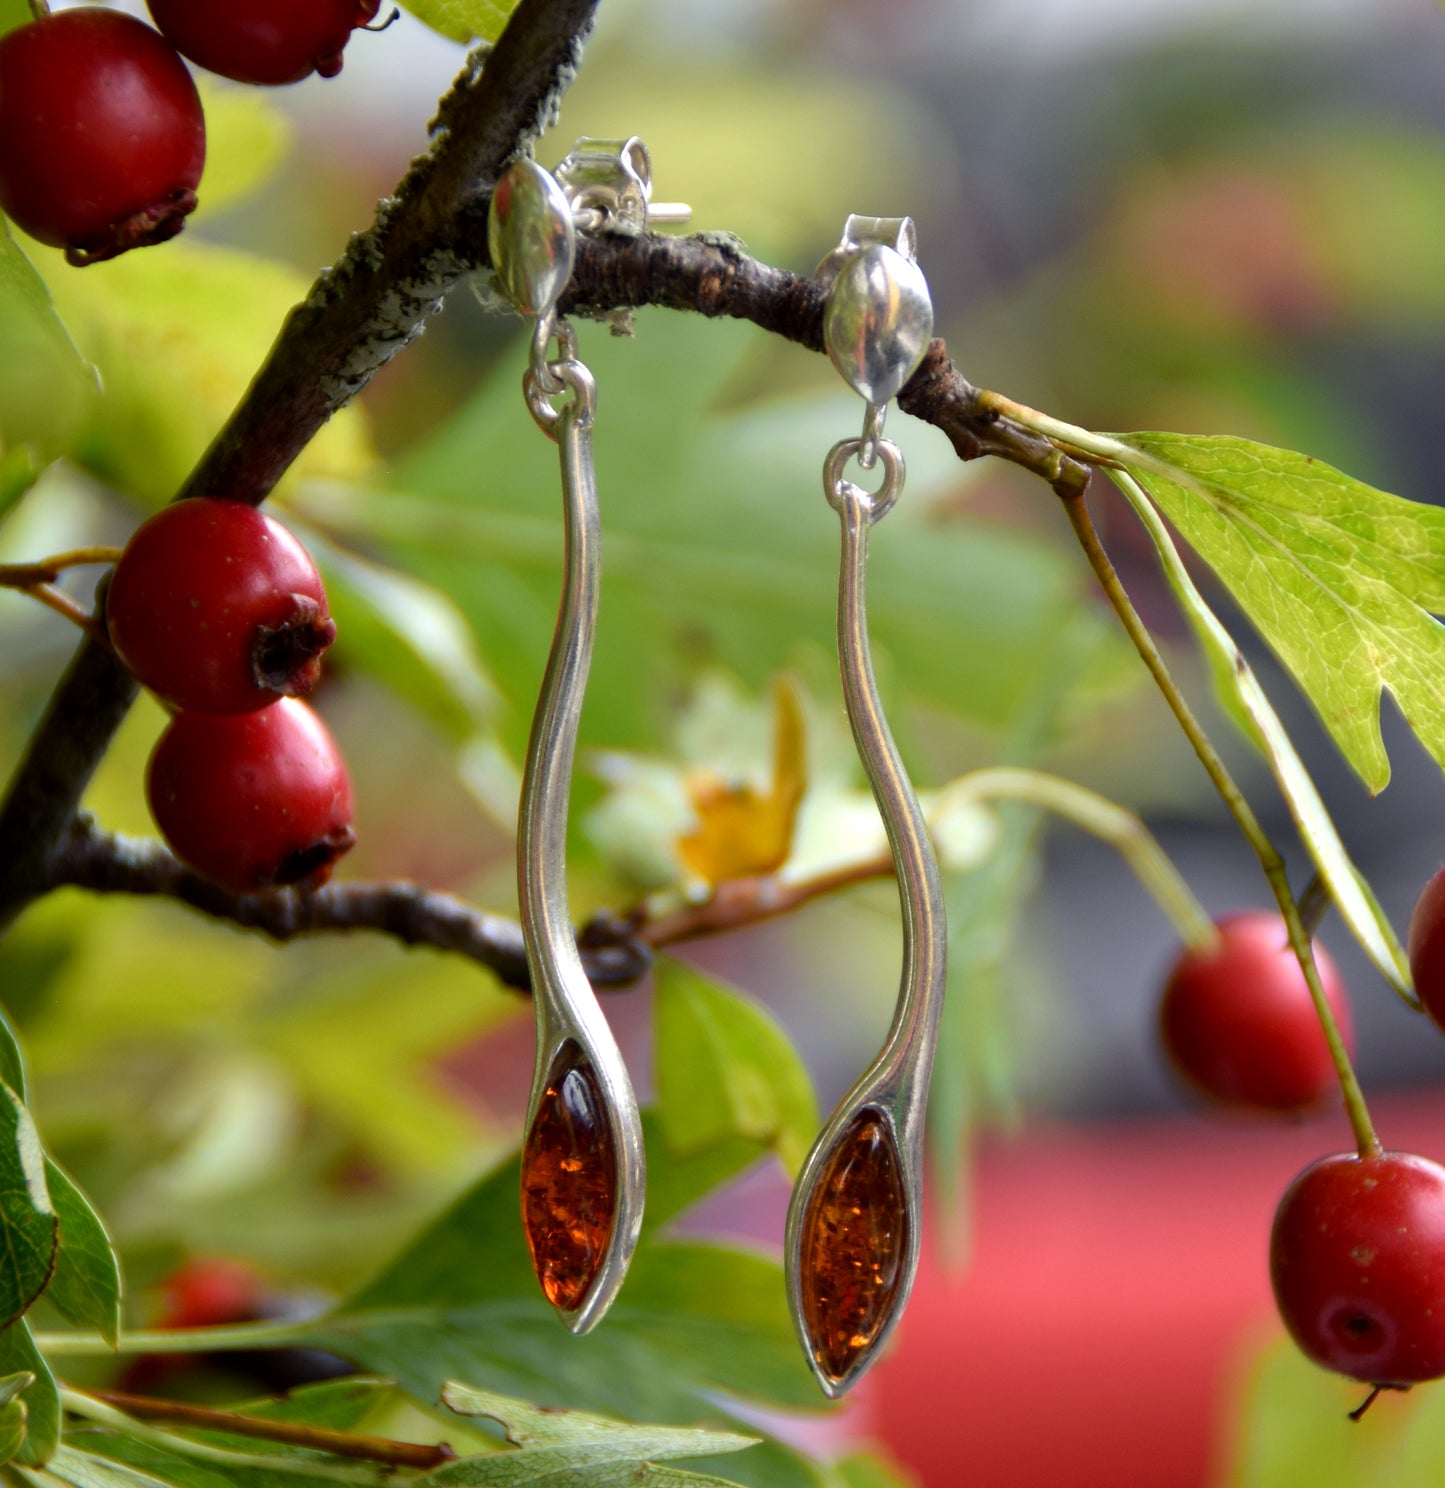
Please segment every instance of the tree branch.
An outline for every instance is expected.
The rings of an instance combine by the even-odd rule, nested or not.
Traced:
[[[172,898],[206,914],[264,934],[279,942],[318,932],[366,929],[382,932],[409,946],[426,946],[463,955],[493,971],[504,985],[528,992],[530,983],[521,928],[514,920],[481,911],[454,896],[405,882],[329,884],[310,893],[291,888],[240,896],[215,885],[185,867],[159,841],[127,837],[102,831],[84,814],[76,819],[51,863],[49,887],[71,886],[95,891]],[[584,965],[594,987],[619,988],[632,985],[646,973],[652,960],[647,945],[633,934],[621,932],[579,939]]]
[[[573,279],[560,307],[568,313],[590,315],[649,305],[747,321],[815,352],[824,351],[822,327],[827,285],[756,261],[737,240],[709,234],[685,238],[613,234],[579,239]],[[1090,469],[992,407],[991,395],[971,384],[948,357],[944,341],[936,339],[897,400],[901,410],[944,431],[962,461],[991,455],[1015,463],[1041,477],[1062,494],[1086,486]]]

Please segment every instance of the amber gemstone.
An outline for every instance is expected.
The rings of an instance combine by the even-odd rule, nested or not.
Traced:
[[[598,1081],[576,1044],[568,1041],[555,1059],[524,1147],[522,1159],[522,1204],[524,1227],[533,1265],[548,1301],[564,1311],[574,1311],[582,1304],[602,1265],[616,1218],[617,1163],[610,1127]]]
[[[858,1357],[870,1348],[892,1313],[903,1276],[907,1239],[907,1216],[899,1155],[891,1129],[876,1111],[863,1110],[835,1148],[811,1194],[802,1223],[800,1281],[803,1316],[814,1358],[826,1377],[841,1381]]]

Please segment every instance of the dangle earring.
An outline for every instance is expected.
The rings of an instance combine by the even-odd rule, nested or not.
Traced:
[[[862,437],[836,443],[824,462],[825,496],[841,518],[842,542],[838,606],[838,649],[844,699],[856,745],[887,831],[900,892],[904,934],[902,979],[894,1019],[880,1054],[832,1114],[806,1160],[793,1192],[786,1225],[785,1262],[790,1307],[806,1356],[826,1396],[841,1396],[867,1369],[901,1315],[915,1276],[920,1244],[923,1134],[928,1088],[943,1000],[946,963],[945,911],[938,867],[922,813],[885,721],[873,676],[866,620],[865,585],[868,530],[892,508],[904,484],[904,460],[897,446],[881,437],[887,405],[912,375],[932,335],[932,307],[925,279],[916,264],[912,220],[853,217],[819,272],[834,276],[823,321],[825,344],[838,370],[867,403]],[[842,477],[854,457],[865,471],[882,465],[882,487],[871,494]]]
[[[591,436],[595,403],[594,379],[578,357],[575,332],[555,311],[571,275],[575,248],[573,205],[553,177],[530,159],[518,159],[496,184],[488,226],[489,248],[502,290],[523,315],[535,320],[524,390],[532,418],[559,447],[566,534],[563,588],[558,619],[527,748],[518,826],[519,900],[536,1017],[536,1057],[522,1157],[521,1202],[526,1240],[542,1290],[575,1334],[585,1333],[601,1319],[624,1278],[641,1226],[646,1166],[639,1112],[626,1068],[578,955],[568,904],[565,869],[569,790],[581,707],[593,646],[600,584],[600,531]]]

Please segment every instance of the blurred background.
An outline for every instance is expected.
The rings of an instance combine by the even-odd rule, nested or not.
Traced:
[[[942,334],[969,379],[1090,429],[1233,433],[1302,450],[1398,495],[1434,502],[1445,345],[1445,13],[1430,0],[1054,0],[606,0],[584,69],[538,155],[554,164],[579,134],[645,139],[660,198],[691,201],[694,229],[737,234],[760,259],[807,273],[834,243],[848,212],[914,215]],[[1281,1128],[1202,1114],[1168,1077],[1152,1025],[1174,932],[1109,848],[1012,808],[972,820],[948,860],[953,970],[935,1102],[935,1210],[925,1271],[893,1356],[821,1441],[877,1437],[927,1486],[1127,1488],[1436,1481],[1445,1407],[1428,1389],[1380,1402],[1360,1427],[1341,1419],[1361,1393],[1317,1374],[1281,1345],[1265,1281],[1265,1237],[1276,1196],[1300,1165],[1350,1140],[1337,1112]],[[154,1284],[188,1255],[241,1255],[281,1287],[332,1295],[357,1281],[430,1210],[516,1141],[532,1062],[527,1008],[471,968],[359,938],[274,948],[170,908],[59,895],[30,911],[0,946],[0,990],[29,1040],[43,1127],[119,1231],[139,1315],[162,1307]],[[607,544],[603,619],[573,820],[572,900],[578,914],[700,888],[679,847],[705,781],[769,787],[778,676],[804,723],[806,793],[790,868],[846,861],[870,831],[830,655],[836,530],[816,487],[823,453],[857,428],[859,409],[825,362],[741,327],[643,311],[627,336],[584,325],[581,351],[600,383],[597,447]],[[278,509],[322,560],[342,634],[318,701],[352,761],[361,842],[344,875],[417,878],[510,912],[516,771],[552,622],[559,561],[555,457],[522,408],[516,327],[464,291],[315,444],[278,493]],[[107,388],[35,399],[33,361],[0,365],[0,435],[37,427],[54,464],[0,525],[5,560],[123,536],[172,492],[248,381],[284,311],[402,174],[463,51],[404,15],[382,35],[354,37],[340,78],[261,94],[210,85],[212,159],[195,222],[172,248],[69,275],[34,250],[67,325]],[[989,762],[1024,763],[1068,775],[1143,813],[1211,913],[1269,902],[1258,867],[1101,604],[1049,490],[1010,469],[959,465],[938,433],[894,415],[911,474],[903,505],[876,540],[870,599],[880,677],[905,754],[925,790]],[[682,948],[682,957],[768,1006],[803,1052],[826,1110],[872,1055],[891,1016],[898,950],[896,895],[884,884],[835,896],[783,921]],[[1220,589],[1201,580],[1267,684],[1355,857],[1402,935],[1417,891],[1445,858],[1440,777],[1386,701],[1393,785],[1372,801]],[[1353,992],[1360,1071],[1387,1143],[1445,1158],[1445,1043],[1388,990],[1332,920],[1322,931]],[[1266,771],[1218,714],[1147,543],[1122,504],[1096,488],[1095,514],[1125,581],[1302,886],[1308,872]],[[0,592],[0,766],[10,769],[74,641],[57,617]],[[130,718],[87,803],[108,826],[149,831],[139,780],[162,714],[146,702]],[[691,1222],[777,1247],[788,1180],[775,1164]],[[607,1002],[643,1087],[648,1086],[649,994],[645,987]]]

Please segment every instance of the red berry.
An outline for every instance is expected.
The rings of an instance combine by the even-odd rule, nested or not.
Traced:
[[[0,36],[0,206],[25,231],[47,245],[66,248],[70,263],[83,265],[174,236],[193,207],[205,157],[204,121],[198,92],[185,65],[161,35],[138,20],[118,12],[89,6],[51,14]]]
[[[263,1317],[266,1300],[265,1287],[254,1269],[242,1262],[212,1257],[190,1259],[161,1282],[165,1303],[164,1311],[155,1326],[167,1330],[214,1326],[249,1321]]]
[[[1284,1194],[1274,1220],[1270,1252],[1271,1276],[1277,1307],[1292,1337],[1306,1355],[1328,1369],[1374,1385],[1406,1385],[1445,1375],[1445,1168],[1422,1157],[1393,1152],[1362,1158],[1352,1153],[1325,1156],[1298,1175]]]
[[[1294,1110],[1315,1102],[1332,1087],[1336,1073],[1303,975],[1290,947],[1282,917],[1268,912],[1245,912],[1218,921],[1218,945],[1211,951],[1185,950],[1175,962],[1166,983],[1160,1017],[1164,1046],[1181,1075],[1202,1093],[1223,1102],[1278,1111]],[[1352,1027],[1347,999],[1336,966],[1318,944],[1313,950],[1324,992],[1348,1047],[1352,1045]]]
[[[353,29],[371,22],[379,8],[379,0],[147,0],[154,22],[180,52],[206,69],[241,82],[276,86],[300,81],[314,71],[327,78],[336,75],[342,68],[342,53]]]
[[[171,722],[152,752],[147,775],[147,797],[153,817],[173,852],[198,873],[232,892],[245,893],[288,885],[316,888],[328,879],[335,861],[354,844],[351,786],[340,751],[319,717],[303,702],[285,699],[259,711],[240,715],[180,712]]]
[[[1437,1025],[1445,1029],[1445,869],[1441,869],[1427,883],[1414,908],[1408,928],[1407,943],[1410,966],[1416,990],[1426,1011]]]
[[[321,578],[302,544],[278,522],[243,502],[194,497],[163,508],[134,532],[114,570],[105,603],[110,638],[121,660],[143,684],[177,707],[205,712],[240,713],[264,707],[282,696],[303,696],[319,678],[321,654],[336,636]]]

